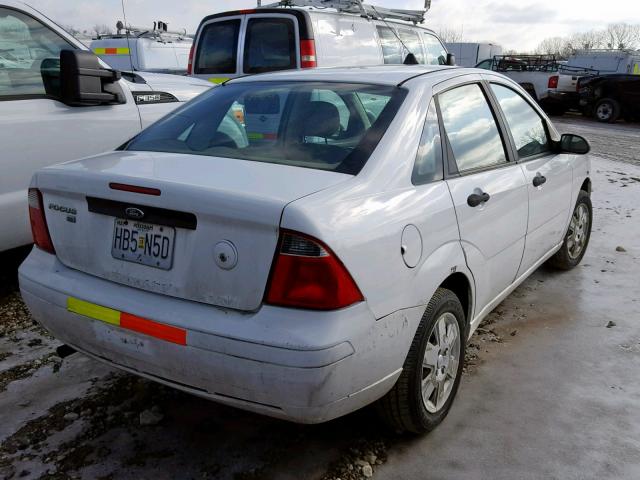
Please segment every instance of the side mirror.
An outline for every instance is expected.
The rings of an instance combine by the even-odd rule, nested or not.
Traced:
[[[587,140],[582,137],[578,135],[570,134],[563,134],[560,141],[559,145],[561,153],[582,154],[587,154],[590,150],[590,146]]]
[[[104,88],[118,81],[121,77],[120,72],[103,68],[98,59],[93,53],[82,50],[62,50],[60,54],[60,96],[63,103],[72,106],[93,106],[105,104],[115,104],[124,102],[124,98],[117,94]]]
[[[456,59],[455,55],[451,53],[447,53],[446,61],[446,65],[453,66],[457,65],[456,64]]]

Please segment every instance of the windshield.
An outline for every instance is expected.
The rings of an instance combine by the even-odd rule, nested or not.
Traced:
[[[392,120],[406,94],[406,90],[393,86],[387,86],[318,82],[239,82],[216,87],[185,105],[139,134],[125,148],[129,150],[181,153],[273,163],[355,174],[361,170]]]

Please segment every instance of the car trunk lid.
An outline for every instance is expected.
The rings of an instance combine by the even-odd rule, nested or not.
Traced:
[[[281,213],[288,203],[349,179],[350,175],[289,166],[225,158],[178,154],[122,151],[47,168],[37,173],[36,184],[43,194],[47,221],[58,259],[66,266],[125,285],[181,298],[240,310],[253,311],[260,307],[277,243]],[[146,233],[159,235],[158,251],[165,248],[173,254],[156,265],[137,258],[140,238]],[[137,229],[135,256],[128,255],[134,244],[132,232],[131,248],[123,249],[123,229]],[[143,193],[129,192],[131,186],[142,187]],[[124,251],[129,259],[120,258]]]

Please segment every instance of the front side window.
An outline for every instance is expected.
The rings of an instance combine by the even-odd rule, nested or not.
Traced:
[[[357,174],[366,162],[394,117],[406,94],[405,90],[397,87],[357,84],[306,82],[236,82],[212,89],[142,132],[127,145],[127,150],[171,152],[214,157],[221,157],[318,169],[351,174]],[[376,109],[365,110],[361,98],[375,98]]]
[[[426,53],[425,63],[431,65],[444,65],[446,62],[447,52],[438,38],[431,34],[425,33],[423,37]]]
[[[396,35],[389,27],[377,26],[377,29],[381,44],[384,62],[386,64],[402,64],[403,62],[402,54],[403,50],[401,45]]]
[[[61,50],[75,48],[58,35],[32,17],[18,11],[0,7],[0,98],[5,96],[40,95],[59,95],[59,58]]]
[[[216,22],[206,25],[203,30],[198,43],[196,60],[194,73],[199,74],[222,73],[232,74],[237,72],[237,59],[238,39],[240,27],[240,20],[237,19]]]
[[[443,179],[443,169],[442,152],[440,131],[435,102],[432,101],[428,110],[412,175],[412,184],[417,185],[423,184]]]
[[[479,84],[469,84],[446,91],[438,96],[438,100],[441,112],[443,124],[459,171],[464,172],[504,164],[507,160],[503,144],[496,121],[483,92]]]
[[[520,158],[536,155],[549,151],[550,147],[543,120],[533,108],[517,93],[509,88],[496,84],[491,84],[492,89],[497,98],[515,142],[516,148]]]
[[[422,43],[419,36],[417,32],[411,30],[405,29],[399,29],[399,35],[406,48],[403,55],[405,55],[409,52],[414,54],[417,60],[421,64],[425,64],[425,57]]]
[[[295,69],[297,66],[295,32],[293,20],[282,18],[254,18],[249,20],[247,27],[244,51],[244,73],[258,73],[288,69]]]

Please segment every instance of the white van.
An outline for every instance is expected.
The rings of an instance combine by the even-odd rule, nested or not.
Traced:
[[[0,0],[0,252],[32,242],[29,224],[27,188],[34,172],[42,167],[114,149],[175,108],[211,87],[210,83],[193,78],[153,73],[121,73],[110,69],[76,39],[36,10],[16,0]]]
[[[165,22],[154,22],[152,28],[125,26],[121,22],[116,23],[117,33],[110,35],[102,35],[92,41],[89,49],[114,69],[179,74],[185,74],[187,70],[188,58],[193,39],[186,36],[186,31],[167,31]]]
[[[385,64],[402,64],[409,52],[413,54],[418,63],[434,65],[451,64],[454,60],[435,33],[420,25],[428,8],[429,1],[423,10],[400,10],[371,6],[355,1],[289,0],[286,5],[299,5],[291,7],[281,7],[277,4],[248,10],[230,11],[205,17],[198,28],[189,62],[189,73],[215,83],[243,75],[282,70],[318,67],[361,66]]]

